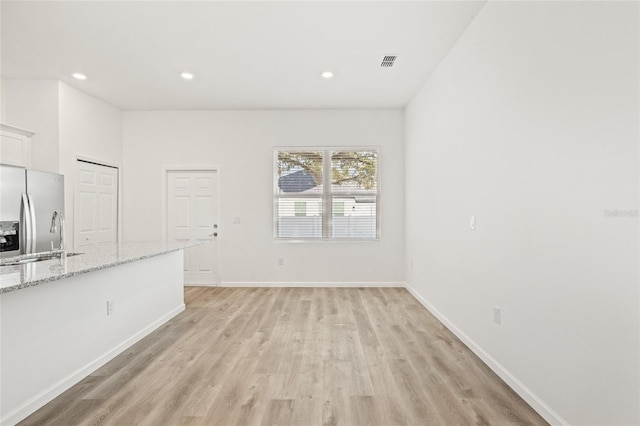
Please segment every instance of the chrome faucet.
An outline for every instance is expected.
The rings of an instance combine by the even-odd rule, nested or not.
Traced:
[[[60,249],[64,252],[65,248],[64,239],[64,217],[63,213],[58,211],[54,211],[52,216],[50,232],[54,233],[58,232],[58,228],[56,224],[56,218],[60,219],[59,220],[60,228]]]

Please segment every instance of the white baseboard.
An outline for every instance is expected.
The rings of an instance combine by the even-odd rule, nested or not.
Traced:
[[[430,312],[454,334],[493,371],[521,397],[539,414],[548,422],[553,425],[569,425],[569,423],[564,419],[526,386],[506,368],[496,360],[472,339],[450,321],[409,285],[405,284],[406,289]]]
[[[210,283],[205,284],[201,283],[193,284],[195,283],[189,284],[185,283],[184,286],[185,287],[218,287],[219,285],[220,284]]]
[[[48,388],[33,397],[2,417],[0,424],[5,425],[13,425],[27,417],[45,405],[117,356],[129,347],[136,343],[154,331],[169,320],[181,312],[185,310],[185,304],[183,303],[170,311],[104,354],[85,366],[78,369]]]
[[[219,287],[304,287],[308,288],[319,287],[337,287],[346,288],[369,287],[403,287],[406,285],[401,282],[238,282],[228,281],[226,282],[221,282]]]

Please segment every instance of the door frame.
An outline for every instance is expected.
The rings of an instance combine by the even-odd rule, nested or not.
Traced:
[[[73,215],[72,238],[69,238],[68,231],[66,233],[65,237],[67,241],[70,240],[72,244],[72,247],[75,251],[76,225],[76,213],[78,210],[77,197],[76,197],[78,189],[77,185],[78,171],[77,167],[79,161],[116,169],[117,171],[116,223],[117,229],[116,237],[117,239],[116,243],[122,242],[122,222],[122,199],[123,193],[122,189],[123,173],[122,167],[120,164],[111,162],[80,154],[75,154],[73,172],[73,189],[72,193]],[[65,180],[65,187],[67,187],[66,178]],[[65,192],[65,200],[66,198],[66,190]]]
[[[221,193],[221,171],[219,166],[215,165],[165,165],[161,167],[161,190],[162,195],[161,199],[162,219],[162,240],[168,242],[168,182],[169,172],[192,172],[197,171],[216,172],[216,186],[218,191],[216,203],[215,207],[219,216],[217,220],[218,224],[222,224]],[[221,250],[220,237],[216,238],[217,248],[215,258],[216,266],[218,269],[217,273],[219,282],[214,285],[218,285],[221,281],[220,276],[220,256]]]

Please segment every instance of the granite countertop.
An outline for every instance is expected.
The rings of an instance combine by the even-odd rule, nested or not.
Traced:
[[[123,264],[187,248],[202,243],[133,242],[90,247],[80,250],[80,254],[68,257],[64,259],[59,258],[16,265],[6,265],[0,266],[0,294],[38,285],[57,280]],[[6,263],[6,258],[1,260]],[[18,256],[17,259],[25,256]]]

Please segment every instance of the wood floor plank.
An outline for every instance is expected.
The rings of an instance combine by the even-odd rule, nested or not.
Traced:
[[[372,396],[350,396],[349,400],[350,404],[350,411],[352,414],[352,418],[357,421],[359,426],[376,426],[379,422],[381,417],[378,410],[379,406],[376,402],[376,398]]]
[[[354,424],[352,418],[350,407],[350,399],[347,393],[344,389],[336,388],[331,388],[325,395],[323,399],[322,414],[322,426],[348,426]]]
[[[377,346],[379,343],[377,336],[373,329],[373,326],[360,297],[358,289],[346,289],[348,297],[351,304],[351,308],[355,319],[362,344],[370,346]]]
[[[77,384],[62,394],[48,405],[49,410],[39,410],[28,418],[31,425],[45,425],[62,424],[57,413],[66,412],[65,420],[72,424],[79,424],[102,403],[102,400],[90,399],[83,399],[82,396],[91,388],[98,385],[104,380],[104,376],[88,376]]]
[[[186,287],[185,293],[186,310],[23,421],[21,425],[151,425],[156,426],[193,425],[381,425],[546,425],[545,421],[474,354],[402,288],[242,288]]]
[[[429,425],[439,425],[446,424],[446,420],[441,418],[433,403],[427,398],[422,386],[422,384],[409,364],[405,359],[394,359],[388,361],[394,379],[400,392],[404,395],[405,404],[409,409],[410,414],[412,418],[410,421],[411,424],[418,422]]]
[[[269,384],[270,376],[259,374],[252,374],[252,380],[248,382],[249,387],[243,392],[243,397],[241,405],[234,420],[236,425],[256,425],[260,423],[266,409],[267,401],[267,391]]]
[[[408,417],[408,410],[404,396],[399,390],[395,382],[382,348],[378,347],[365,347],[365,356],[368,367],[371,373],[370,375],[379,415],[379,424],[384,425],[407,425],[411,424]]]
[[[294,402],[294,407],[291,425],[320,425],[322,422],[322,415],[321,406],[317,400],[305,398],[303,399],[296,399]]]
[[[263,419],[262,424],[277,426],[282,426],[291,425],[294,412],[294,400],[286,399],[287,400],[279,399],[273,399],[268,402]]]

